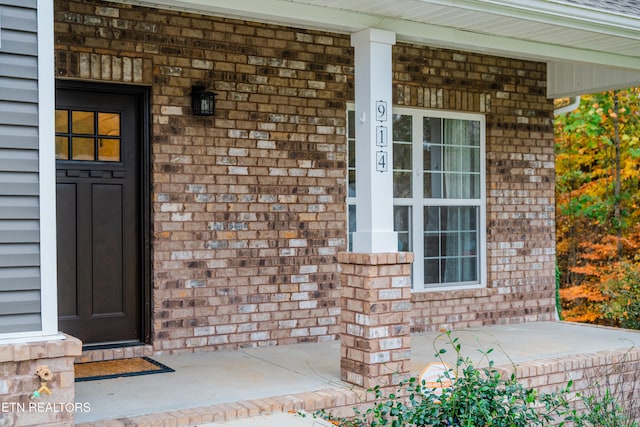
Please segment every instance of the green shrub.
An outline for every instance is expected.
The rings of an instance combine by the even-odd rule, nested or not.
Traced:
[[[624,410],[617,402],[615,398],[607,388],[602,396],[593,395],[583,396],[581,400],[585,406],[585,410],[578,413],[574,411],[572,415],[575,427],[637,427],[638,423],[628,418]]]

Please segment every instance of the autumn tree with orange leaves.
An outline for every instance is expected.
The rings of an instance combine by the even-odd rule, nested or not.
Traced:
[[[640,258],[638,251],[640,244],[640,108],[639,101],[640,87],[622,91],[611,91],[593,95],[583,96],[579,108],[555,119],[556,150],[556,222],[558,267],[560,272],[560,295],[563,319],[567,320],[602,324],[640,329]]]

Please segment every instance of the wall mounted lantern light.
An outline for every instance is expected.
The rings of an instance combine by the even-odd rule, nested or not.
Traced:
[[[215,111],[215,98],[216,94],[212,92],[208,91],[207,92],[203,86],[192,86],[192,91],[191,95],[192,99],[192,110],[194,116],[210,116],[214,115]]]

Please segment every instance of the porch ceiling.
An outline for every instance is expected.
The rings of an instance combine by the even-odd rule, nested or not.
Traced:
[[[137,0],[120,0],[125,3],[180,10],[347,33],[351,33],[367,28],[376,28],[395,32],[398,40],[518,58],[578,66],[576,72],[585,72],[580,67],[587,66],[590,74],[593,68],[622,71],[626,76],[619,81],[610,81],[612,73],[605,73],[608,82],[594,82],[580,88],[573,88],[573,92],[615,86],[628,87],[630,82],[640,82],[640,15],[633,7],[626,13],[609,11],[573,1],[547,0],[401,0]],[[549,96],[571,93],[572,89],[557,81],[558,91]],[[573,79],[574,75],[565,78]]]

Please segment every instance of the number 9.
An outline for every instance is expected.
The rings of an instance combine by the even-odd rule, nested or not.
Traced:
[[[376,102],[376,120],[380,122],[384,122],[387,121],[387,105],[385,101],[379,100],[377,101]]]

